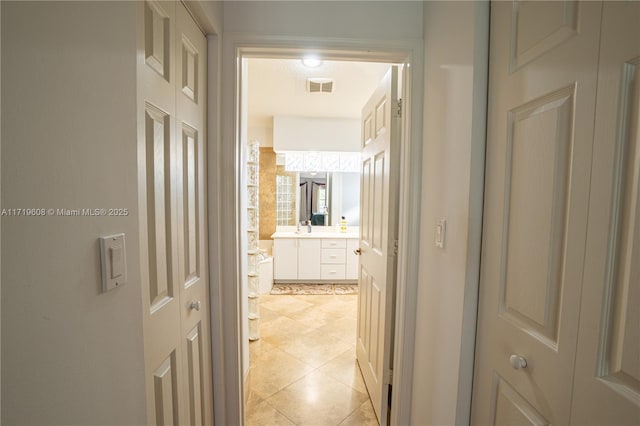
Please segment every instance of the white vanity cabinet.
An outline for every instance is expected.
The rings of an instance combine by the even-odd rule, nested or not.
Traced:
[[[346,279],[345,271],[346,273],[346,239],[322,239],[322,252],[320,261],[321,265],[321,270],[320,279],[325,280],[342,280]]]
[[[320,274],[320,265],[318,261],[321,251],[321,240],[317,239],[298,239],[298,275],[297,280],[315,280]]]
[[[321,239],[279,238],[274,240],[273,252],[274,264],[274,280],[318,280],[321,274],[319,261],[321,253]]]
[[[356,238],[352,239],[348,239],[346,249],[346,279],[351,280],[358,280],[359,264],[359,256],[355,253],[359,246],[359,239]]]
[[[273,250],[274,268],[274,280],[298,280],[298,239],[290,239],[280,238],[274,240]]]
[[[328,282],[335,281],[354,281],[358,279],[358,257],[352,252],[357,248],[358,240],[357,236],[331,235],[308,236],[304,234],[300,236],[294,235],[285,237],[274,234],[273,256],[274,262],[274,281]]]

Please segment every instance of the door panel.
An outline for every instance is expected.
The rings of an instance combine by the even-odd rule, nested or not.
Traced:
[[[191,424],[195,424],[200,425],[204,424],[204,418],[203,403],[207,403],[204,399],[206,377],[203,376],[203,357],[202,336],[200,323],[186,336],[187,348],[187,353],[186,357],[188,365],[187,367],[188,381],[188,399],[189,403],[188,407]]]
[[[388,178],[388,168],[385,168],[385,151],[374,154],[376,155],[373,158],[373,171],[372,176],[373,184],[371,189],[372,201],[370,205],[372,218],[371,229],[371,248],[381,255],[384,249],[383,244],[386,243],[386,226],[384,223],[385,205],[388,195],[385,188]]]
[[[147,235],[149,283],[149,298],[152,312],[159,309],[174,297],[174,288],[171,284],[172,280],[172,264],[167,261],[172,250],[171,235],[171,195],[169,190],[170,184],[165,177],[170,175],[171,167],[171,145],[169,116],[157,107],[151,104],[147,104],[145,113],[146,159],[147,227]]]
[[[167,359],[163,361],[159,367],[154,373],[154,388],[156,424],[169,426],[174,425],[179,423],[178,415],[179,411],[178,407],[179,395],[177,387],[177,372],[174,352]]]
[[[181,337],[184,355],[185,393],[185,422],[190,425],[212,424],[212,407],[211,356],[209,348],[209,302],[207,258],[204,236],[207,232],[205,225],[206,209],[205,192],[205,158],[206,110],[205,106],[206,40],[182,3],[176,3],[176,32],[175,36],[176,80],[175,94],[176,100],[176,212],[181,311]]]
[[[574,85],[530,102],[509,112],[508,123],[509,131],[506,148],[507,152],[505,195],[505,240],[502,246],[504,263],[500,293],[500,312],[505,320],[552,348],[557,348],[559,309],[558,301],[564,285],[563,268],[567,225],[566,220],[568,197],[570,154],[572,147],[571,123],[573,116]],[[530,229],[545,230],[550,232],[532,233]]]
[[[365,158],[362,163],[361,206],[370,206],[371,194],[371,184],[370,180],[371,176],[371,158]],[[371,226],[372,222],[370,219],[371,213],[368,208],[361,208],[360,235],[361,244],[368,246],[371,246]],[[364,126],[363,134],[365,138],[363,142],[365,146],[370,143],[370,139],[366,139],[366,130],[369,125],[367,120],[372,120],[369,118],[364,121],[363,128]]]
[[[173,2],[148,1],[139,3],[138,12],[142,23],[139,27],[138,42],[139,61],[138,66],[138,155],[141,258],[141,280],[143,295],[143,315],[148,424],[168,425],[182,422],[183,376],[180,372],[183,359],[180,337],[180,305],[179,298],[175,211],[175,198],[173,172],[175,165],[175,135],[175,59],[173,49],[174,44],[175,6]]]
[[[201,219],[200,215],[199,184],[199,164],[201,160],[201,149],[197,130],[183,122],[179,150],[181,151],[182,161],[181,167],[182,171],[182,227],[184,262],[183,279],[186,287],[200,278],[200,271],[201,263],[200,254],[202,242],[201,237],[200,223]]]
[[[489,106],[483,243],[472,419],[473,424],[569,424],[575,352],[581,291],[588,210],[601,4],[593,2],[496,2],[492,4]],[[512,368],[511,355],[523,356],[527,363],[526,368]]]
[[[578,34],[578,1],[547,1],[538,3],[530,2],[515,2],[512,9],[513,17],[513,38],[510,51],[511,58],[510,65],[511,72],[545,54]]]
[[[397,232],[397,193],[389,190],[397,185],[398,141],[399,118],[392,115],[393,107],[397,102],[397,67],[392,67],[363,109],[362,117],[362,145],[361,226],[360,245],[361,253],[359,279],[358,321],[356,351],[359,365],[376,413],[381,424],[386,424],[388,407],[389,375],[391,368],[391,337],[393,321],[392,310],[395,274],[395,256],[393,247]]]
[[[603,9],[603,22],[599,71],[598,96],[595,125],[593,175],[583,294],[581,308],[582,312],[577,351],[572,424],[601,424],[640,425],[640,261],[640,139],[640,10],[640,2],[605,2]]]
[[[503,426],[526,425],[545,426],[549,424],[540,413],[511,386],[502,378],[498,374],[494,378],[494,386],[492,392],[494,393],[495,407],[492,416],[495,420],[494,424]]]
[[[205,87],[206,41],[181,3],[147,1],[139,3],[138,64],[138,149],[141,243],[144,340],[148,423],[161,425],[182,424],[212,424],[211,374],[209,341],[208,272],[206,263],[204,178],[205,106],[203,102]]]
[[[146,1],[144,4],[144,41],[145,63],[152,69],[168,82],[171,83],[172,51],[171,53],[172,40],[171,33],[172,35],[173,7],[168,2]]]

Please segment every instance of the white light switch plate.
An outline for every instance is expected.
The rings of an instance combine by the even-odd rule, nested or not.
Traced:
[[[435,243],[436,247],[443,248],[444,248],[445,237],[446,229],[446,220],[444,219],[440,219],[442,220],[439,220],[436,226],[436,232]]]
[[[127,280],[126,261],[125,238],[123,233],[99,238],[100,244],[102,279],[102,290],[105,292],[121,286],[125,284]]]

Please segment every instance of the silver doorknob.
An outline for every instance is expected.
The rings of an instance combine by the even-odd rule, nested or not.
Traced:
[[[513,368],[517,370],[519,369],[523,369],[527,367],[527,362],[526,358],[520,355],[514,354],[513,353],[510,357],[510,363]]]
[[[190,301],[189,308],[190,310],[194,310],[199,311],[200,309],[201,302],[199,301],[192,301],[191,303]]]
[[[359,249],[354,250],[354,254],[358,255],[358,256],[362,254],[362,250],[361,248],[357,248]]]

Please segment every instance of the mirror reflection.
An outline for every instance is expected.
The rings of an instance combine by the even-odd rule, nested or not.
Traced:
[[[274,204],[276,220],[275,225],[293,226],[297,224],[306,224],[309,220],[313,226],[338,226],[343,216],[350,226],[359,226],[360,182],[358,173],[318,172],[287,172],[279,165],[276,175],[276,187]],[[270,212],[262,210],[261,215],[270,216]]]
[[[298,193],[299,197],[298,208],[298,222],[304,225],[308,221],[314,226],[322,226],[329,225],[328,210],[328,191],[327,173],[321,173],[313,172],[311,173],[299,173]]]

